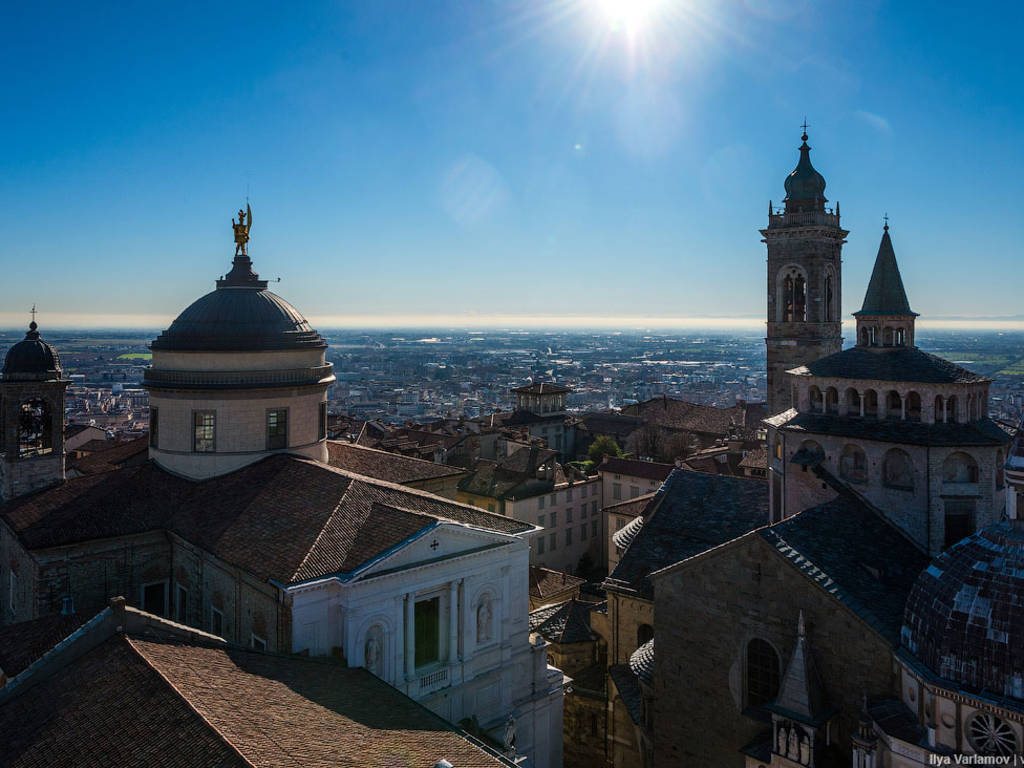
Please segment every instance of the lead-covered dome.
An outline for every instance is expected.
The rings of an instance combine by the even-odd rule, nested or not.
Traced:
[[[6,354],[2,371],[4,380],[53,380],[62,377],[58,352],[40,337],[37,324],[32,321],[24,339],[11,346]]]
[[[981,530],[961,541],[936,558],[917,580],[907,601],[902,634],[903,644],[934,673],[942,678],[976,691],[985,691],[1024,700],[1024,532],[1021,521],[1005,521]]]
[[[232,271],[217,283],[216,290],[200,298],[187,307],[151,345],[153,350],[184,351],[250,351],[322,348],[328,345],[295,308],[282,298],[267,290],[267,283],[254,274],[249,256],[235,256]]]
[[[785,184],[787,210],[822,210],[826,199],[824,195],[826,184],[824,177],[814,169],[809,156],[810,148],[806,141],[808,137],[805,132],[802,136],[802,144],[799,148],[800,156],[797,167],[786,177]]]

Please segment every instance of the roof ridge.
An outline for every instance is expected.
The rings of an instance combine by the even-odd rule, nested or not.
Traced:
[[[321,528],[313,542],[307,550],[301,561],[297,566],[289,578],[289,582],[292,582],[301,571],[325,535],[327,530],[330,526],[341,507],[352,486],[353,482],[350,480],[330,514],[324,522]]]
[[[211,731],[248,766],[252,768],[258,768],[253,762],[246,758],[239,748],[193,704],[171,680],[159,670],[140,648],[136,646],[131,637],[122,634],[120,639],[123,639],[141,661],[174,692],[190,711],[203,722],[206,727]]]

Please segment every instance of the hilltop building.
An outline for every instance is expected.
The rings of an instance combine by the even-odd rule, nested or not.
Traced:
[[[96,613],[115,595],[125,595],[130,605],[252,649],[341,659],[350,667],[361,667],[447,720],[461,722],[536,768],[557,768],[561,763],[563,674],[547,663],[546,643],[529,627],[530,547],[539,527],[408,486],[441,481],[452,473],[428,474],[420,463],[357,447],[330,449],[326,437],[326,390],[334,378],[322,338],[291,305],[269,292],[254,273],[237,226],[234,266],[213,292],[192,303],[153,344],[153,364],[144,378],[152,397],[149,461],[64,479],[63,456],[63,381],[56,352],[38,338],[36,328],[8,353],[1,386],[6,415],[5,500],[0,509],[0,625],[66,612]],[[404,486],[382,478],[400,461]]]

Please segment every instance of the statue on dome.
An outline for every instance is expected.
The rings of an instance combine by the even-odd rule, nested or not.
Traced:
[[[235,256],[243,255],[247,255],[247,244],[252,221],[251,209],[248,203],[245,210],[239,210],[237,224],[233,218],[232,223],[234,234],[234,240],[236,244],[236,249]]]

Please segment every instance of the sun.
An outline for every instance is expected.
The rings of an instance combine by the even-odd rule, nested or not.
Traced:
[[[604,21],[611,30],[623,32],[632,37],[645,30],[648,25],[657,17],[668,0],[591,0]]]

